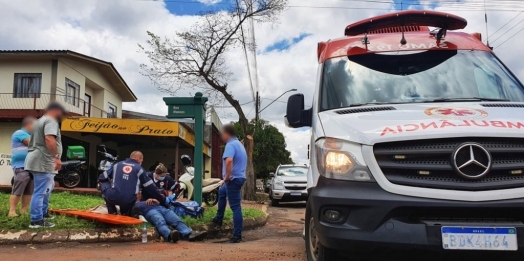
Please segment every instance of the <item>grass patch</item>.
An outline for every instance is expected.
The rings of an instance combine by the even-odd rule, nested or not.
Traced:
[[[67,192],[60,192],[51,194],[50,204],[50,208],[59,209],[76,209],[85,210],[105,203],[101,197],[93,196],[71,194]],[[0,218],[0,229],[27,230],[30,223],[30,216],[27,214],[14,218],[8,218],[9,204],[8,205],[10,194],[0,193]],[[55,219],[51,221],[57,225],[53,229],[76,229],[103,228],[111,226],[101,223],[87,220],[79,218],[61,215],[55,215]],[[186,217],[182,220],[189,226],[193,226],[211,223],[213,218],[216,214],[218,208],[215,207],[211,208],[206,208],[203,218],[197,219]],[[256,209],[243,209],[243,218],[257,218],[265,215],[265,213]],[[232,224],[232,211],[228,208],[225,213],[224,224]]]
[[[197,219],[186,217],[182,220],[189,226],[193,226],[198,225],[208,224],[212,223],[212,220],[215,216],[217,212],[217,207],[211,208],[206,208],[203,218]],[[256,218],[264,216],[266,214],[262,211],[257,209],[246,209],[242,209],[244,219],[245,218]],[[233,215],[231,209],[226,209],[224,216],[224,224],[227,225],[232,224],[232,219]]]
[[[104,200],[100,197],[71,194],[67,192],[63,192],[61,193],[52,193],[49,208],[60,209],[69,209],[67,208],[85,210],[104,203]],[[9,211],[9,194],[0,193],[0,202],[6,202],[1,204],[0,205],[0,229],[14,229],[19,230],[28,229],[30,222],[30,217],[28,213],[15,218],[11,218],[7,216]],[[99,223],[73,217],[59,215],[55,215],[55,219],[51,221],[57,225],[53,229],[65,229],[88,228],[104,227],[104,225]]]

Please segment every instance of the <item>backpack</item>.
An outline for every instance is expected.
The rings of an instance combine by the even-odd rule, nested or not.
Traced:
[[[179,217],[183,218],[187,216],[194,218],[202,218],[204,214],[204,208],[200,206],[197,202],[193,201],[185,202],[176,202],[176,201],[170,203],[170,207]]]

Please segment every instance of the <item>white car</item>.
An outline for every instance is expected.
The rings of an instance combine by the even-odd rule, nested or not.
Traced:
[[[455,254],[466,255],[481,251],[496,251],[498,256],[515,251],[524,252],[524,86],[482,41],[479,33],[450,32],[466,27],[466,20],[455,15],[433,11],[409,10],[371,18],[346,26],[344,38],[319,43],[318,48],[318,74],[311,108],[304,109],[304,94],[295,94],[288,99],[286,121],[293,128],[311,127],[310,164],[308,175],[308,201],[305,220],[305,242],[308,261],[337,260],[338,253],[388,247],[409,252],[421,248]],[[282,181],[280,188],[287,183]]]
[[[281,165],[277,168],[276,173],[269,173],[272,178],[269,194],[272,206],[278,206],[280,202],[290,202],[307,201],[308,196],[307,187],[307,177],[308,167],[303,165]]]

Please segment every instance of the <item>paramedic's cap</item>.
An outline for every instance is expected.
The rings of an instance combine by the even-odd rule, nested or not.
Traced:
[[[51,102],[51,104],[50,102],[46,108],[46,111],[56,110],[60,110],[64,116],[67,112],[64,106],[57,102]]]

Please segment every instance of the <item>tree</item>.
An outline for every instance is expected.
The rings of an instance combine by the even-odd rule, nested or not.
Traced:
[[[150,38],[147,42],[147,48],[139,44],[140,50],[148,56],[151,65],[141,64],[142,73],[150,78],[157,88],[162,91],[173,95],[178,91],[184,89],[200,91],[209,98],[210,102],[215,105],[227,102],[236,110],[243,133],[252,134],[248,128],[248,120],[242,108],[240,103],[228,89],[228,84],[232,79],[233,72],[228,69],[225,56],[228,51],[234,48],[239,47],[254,49],[255,43],[244,37],[242,27],[251,19],[257,22],[274,22],[287,5],[287,0],[237,0],[231,7],[229,11],[210,12],[202,15],[199,21],[187,30],[176,32],[176,39],[163,38],[151,32],[147,32]],[[255,200],[256,194],[255,179],[252,158],[248,156],[247,181],[244,190],[244,199]],[[244,143],[247,151],[252,151],[253,147],[252,139],[247,138]]]
[[[291,158],[291,153],[286,148],[285,136],[274,126],[263,120],[259,120],[258,122],[250,121],[249,128],[254,134],[253,138],[255,140],[253,156],[254,172],[257,178],[267,179],[270,172],[274,172],[279,165],[280,164],[293,164],[293,160]],[[235,123],[240,139],[244,138],[245,136],[239,123]]]

